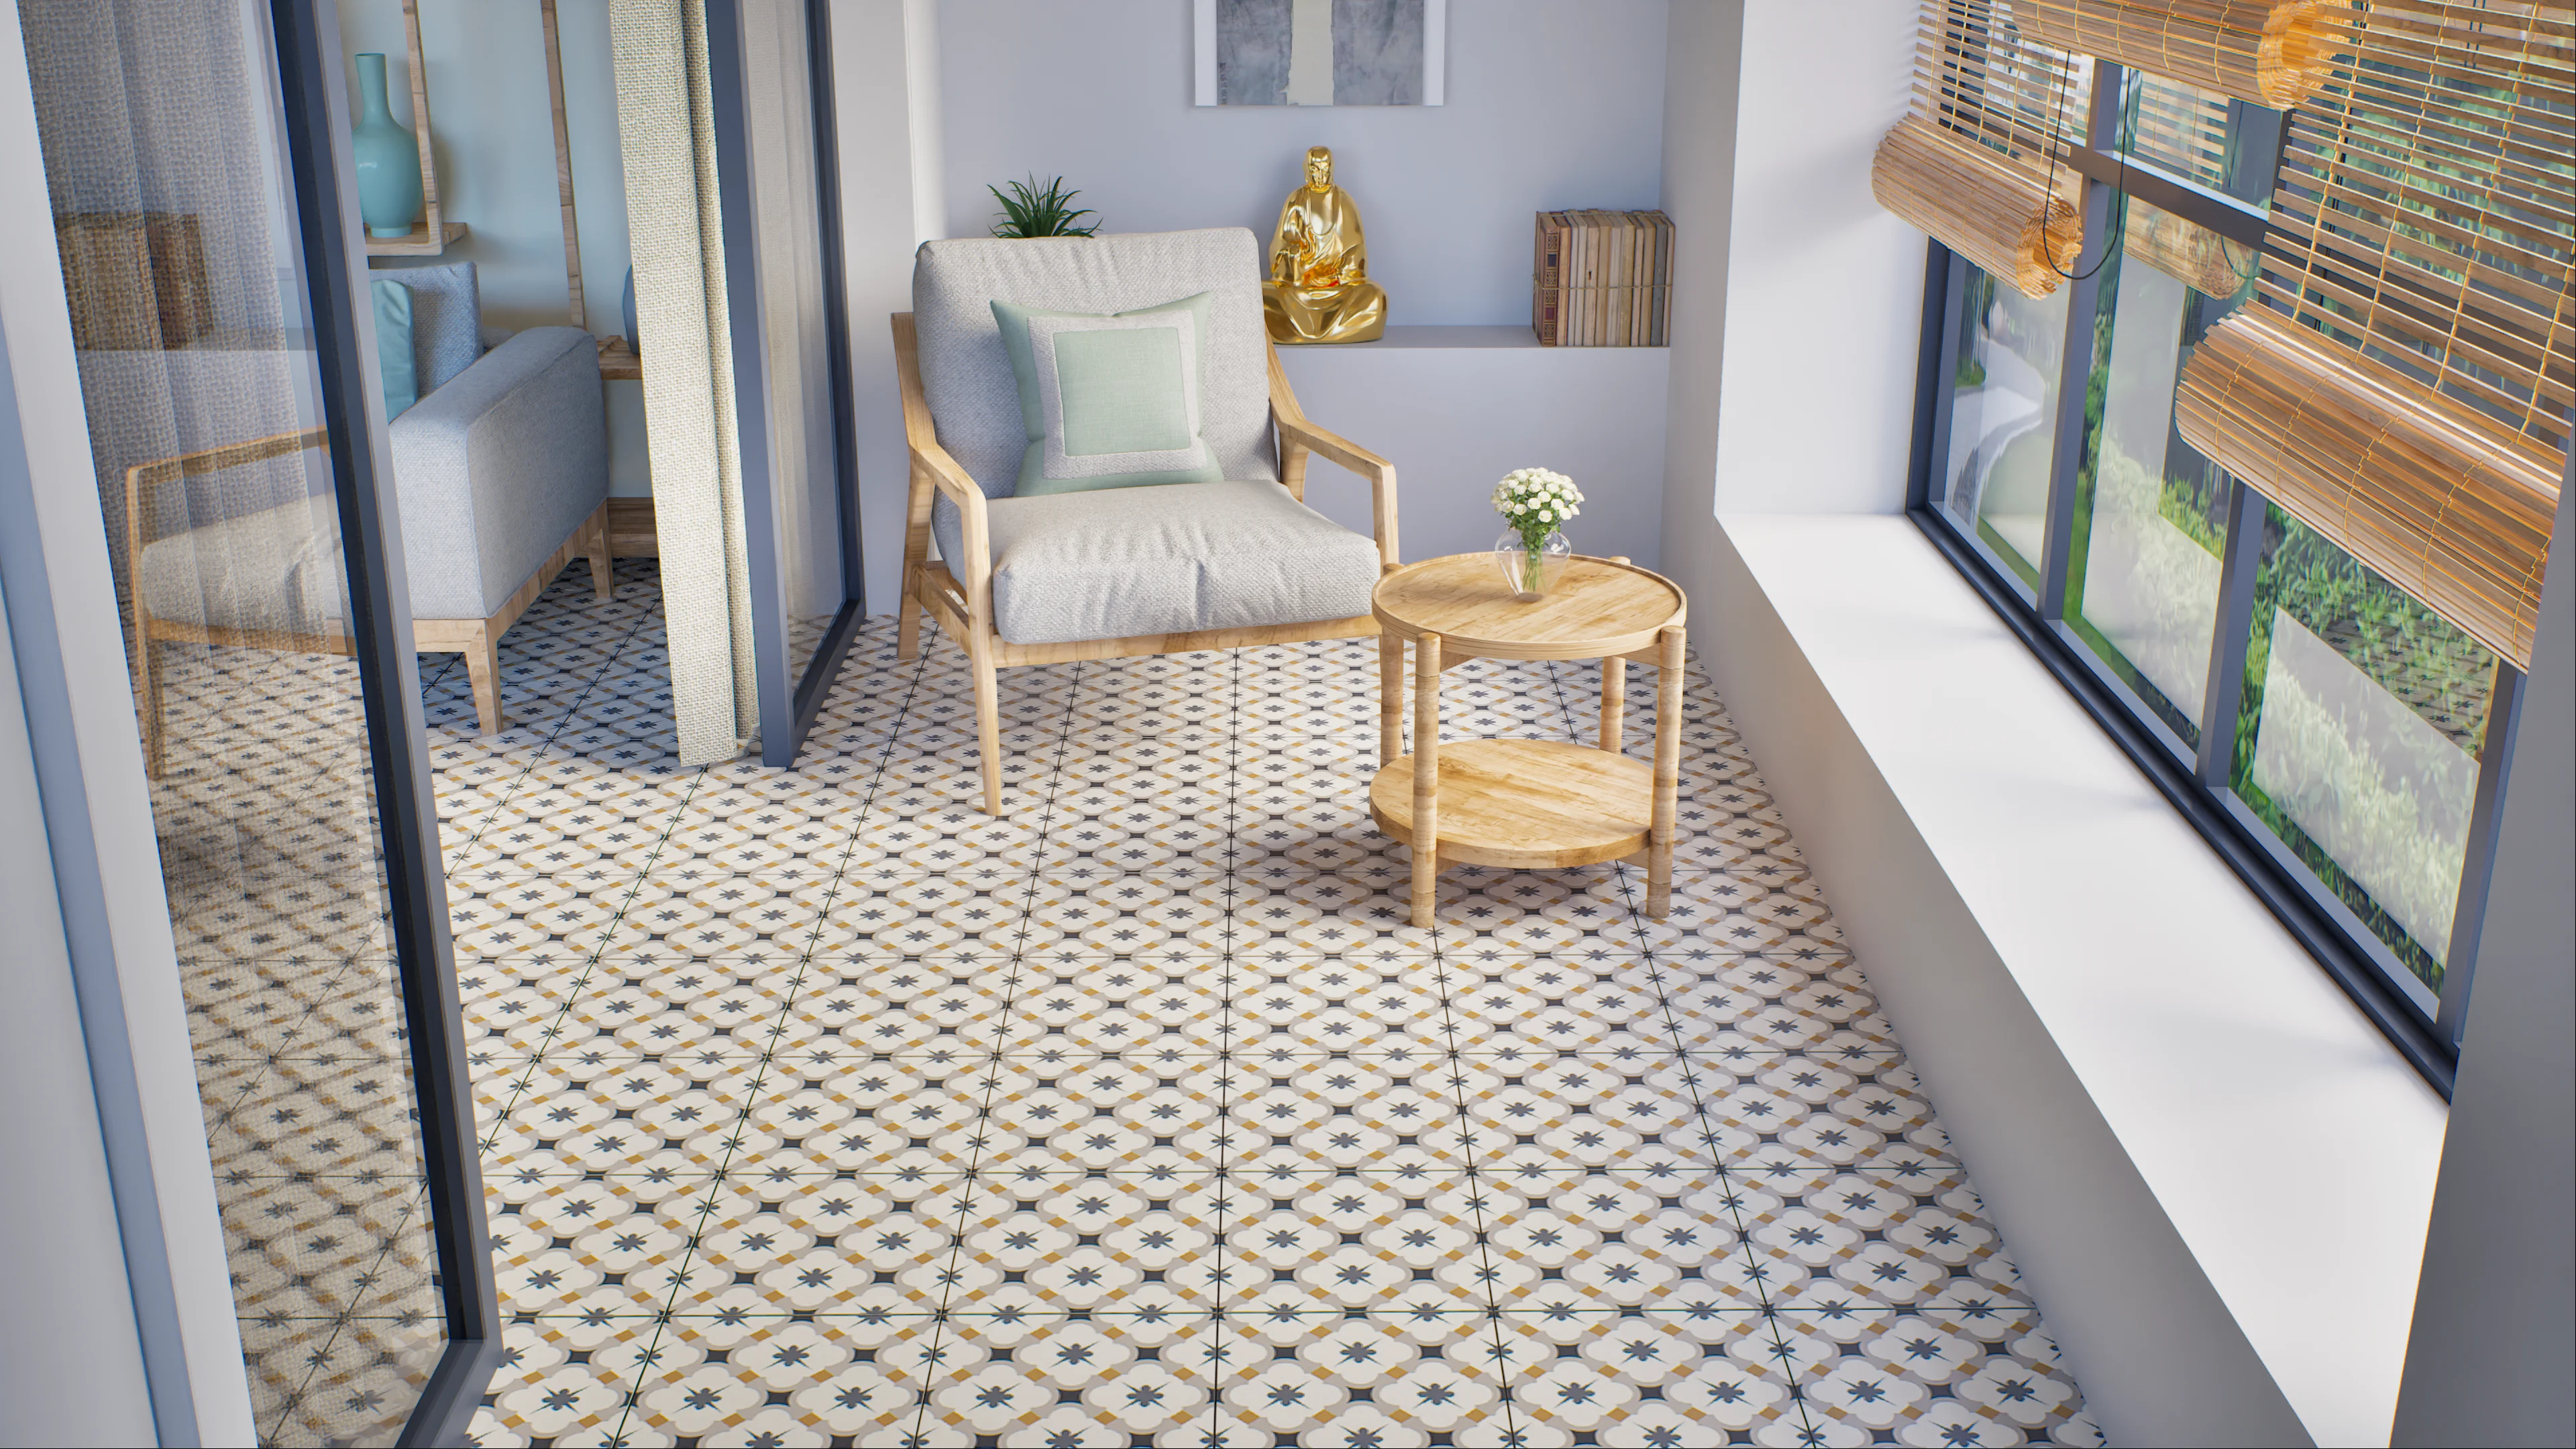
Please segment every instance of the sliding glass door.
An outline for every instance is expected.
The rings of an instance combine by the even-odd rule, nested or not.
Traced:
[[[18,0],[44,171],[104,539],[111,562],[257,1431],[266,1444],[445,1443],[479,1394],[497,1336],[409,634],[377,404],[367,395],[372,332],[359,323],[341,60],[330,0]]]

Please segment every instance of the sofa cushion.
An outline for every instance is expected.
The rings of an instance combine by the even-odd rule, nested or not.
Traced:
[[[419,396],[426,397],[472,364],[484,351],[476,265],[470,261],[439,265],[403,267],[386,273],[410,289]]]
[[[1267,339],[1261,312],[1262,265],[1258,245],[1246,229],[1228,228],[1181,232],[1024,239],[964,238],[926,242],[917,254],[912,297],[924,394],[941,443],[990,498],[1013,494],[1028,440],[1019,392],[991,302],[1081,313],[1110,314],[1150,307],[1201,292],[1209,293],[1203,372],[1201,431],[1221,475],[1228,479],[1274,479],[1277,475],[1269,437]]]
[[[1380,569],[1376,544],[1300,504],[1277,482],[1230,481],[993,500],[987,507],[994,572],[995,630],[1008,643],[1046,644],[1341,619],[1367,615]],[[933,517],[942,552],[950,561],[963,558],[962,521],[951,507]]]

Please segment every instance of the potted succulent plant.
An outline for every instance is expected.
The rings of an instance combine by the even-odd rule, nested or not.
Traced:
[[[1007,182],[1011,195],[988,184],[988,189],[1001,205],[1005,219],[991,228],[991,235],[1000,238],[1025,238],[1094,235],[1099,224],[1076,225],[1082,217],[1098,215],[1090,209],[1074,209],[1070,203],[1080,192],[1066,189],[1061,175],[1040,187],[1032,174],[1026,182]]]

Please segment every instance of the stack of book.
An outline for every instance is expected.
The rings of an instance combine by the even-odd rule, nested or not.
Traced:
[[[1537,213],[1534,246],[1533,327],[1542,346],[1663,346],[1668,344],[1673,225],[1661,211],[1569,210]]]

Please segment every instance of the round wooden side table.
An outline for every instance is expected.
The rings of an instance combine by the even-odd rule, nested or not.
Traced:
[[[1574,557],[1549,595],[1518,602],[1489,553],[1436,558],[1388,571],[1374,588],[1373,612],[1381,626],[1380,769],[1370,787],[1371,813],[1379,828],[1412,848],[1412,922],[1433,924],[1439,870],[1451,863],[1552,870],[1642,856],[1649,870],[1648,912],[1659,921],[1668,913],[1678,778],[1686,599],[1672,582],[1619,558]],[[1559,741],[1500,739],[1439,743],[1439,680],[1445,669],[1478,657],[1517,660],[1602,660],[1602,705],[1598,747]],[[1631,660],[1660,669],[1653,763],[1627,758],[1622,751],[1625,663]],[[1415,644],[1415,754],[1400,755],[1405,641]]]

